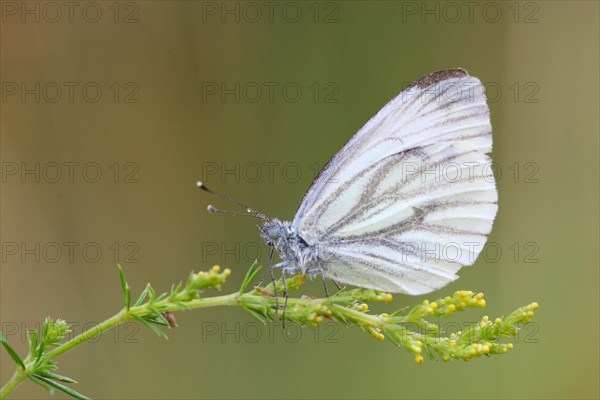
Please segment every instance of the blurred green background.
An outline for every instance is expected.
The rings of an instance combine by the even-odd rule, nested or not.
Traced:
[[[147,281],[163,291],[190,272],[219,264],[234,271],[223,292],[235,291],[254,256],[267,257],[253,220],[208,214],[204,209],[209,202],[228,207],[194,188],[198,178],[272,216],[290,220],[315,173],[363,123],[409,82],[435,70],[461,66],[487,84],[494,132],[493,158],[498,165],[499,211],[490,240],[494,247],[472,267],[461,270],[461,279],[426,297],[435,298],[463,289],[485,292],[489,307],[453,319],[462,323],[475,322],[484,314],[497,317],[535,300],[541,305],[532,325],[515,339],[515,349],[504,356],[416,366],[410,354],[358,331],[326,324],[317,332],[291,330],[286,338],[280,327],[261,327],[239,308],[211,309],[177,314],[179,328],[171,331],[167,342],[131,323],[59,358],[59,371],[80,381],[76,389],[96,399],[295,398],[599,398],[598,154],[599,122],[599,3],[594,1],[500,2],[412,2],[364,1],[264,3],[174,1],[78,2],[71,8],[58,3],[3,1],[1,35],[2,224],[1,327],[16,349],[25,353],[23,330],[52,315],[76,324],[74,333],[113,314],[123,304],[114,261],[122,262],[134,291],[139,293]],[[51,396],[29,381],[15,391],[15,399],[45,399]],[[14,369],[13,362],[1,351],[1,381],[5,383]],[[398,294],[386,311],[423,300]],[[322,295],[321,285],[315,281],[304,293]]]

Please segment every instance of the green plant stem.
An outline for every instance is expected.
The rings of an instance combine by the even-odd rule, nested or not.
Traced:
[[[54,388],[82,400],[88,398],[61,383],[75,383],[73,379],[52,373],[56,366],[55,359],[108,330],[127,321],[137,320],[161,337],[167,337],[157,325],[176,327],[176,321],[171,313],[187,310],[220,306],[238,306],[263,323],[283,319],[304,326],[316,327],[327,319],[338,322],[359,327],[381,342],[386,339],[414,354],[416,364],[424,363],[423,350],[432,360],[437,356],[446,362],[455,359],[469,360],[475,357],[505,353],[513,347],[512,343],[502,343],[500,339],[516,335],[520,324],[528,324],[539,306],[536,302],[519,308],[506,317],[491,319],[485,315],[479,323],[446,337],[438,324],[429,322],[426,317],[447,317],[458,311],[485,307],[484,294],[463,290],[432,302],[425,300],[411,309],[407,306],[389,315],[385,313],[376,315],[369,312],[368,302],[392,302],[392,294],[366,289],[343,290],[326,299],[307,296],[288,298],[282,304],[283,279],[265,287],[249,287],[259,270],[255,262],[250,268],[239,291],[227,295],[203,298],[201,293],[208,289],[219,290],[230,272],[227,268],[222,273],[217,265],[206,272],[191,273],[185,284],[173,285],[171,291],[158,295],[149,283],[131,307],[131,292],[120,267],[121,282],[126,306],[108,319],[59,345],[70,330],[65,320],[47,318],[41,331],[28,332],[29,354],[23,361],[0,332],[0,343],[17,364],[14,374],[0,390],[0,400],[7,398],[21,382],[29,378],[34,382],[50,390]],[[287,290],[298,290],[306,280],[305,276],[296,275],[287,281]],[[413,332],[406,324],[418,328]]]
[[[4,399],[21,383],[27,378],[26,373],[20,368],[18,366],[13,375],[9,380],[0,390],[0,399]]]
[[[43,356],[44,359],[53,359],[69,351],[75,347],[97,336],[115,326],[125,322],[132,318],[125,309],[124,309],[112,317],[98,324],[68,341],[60,345]]]
[[[41,362],[37,362],[29,357],[23,361],[27,369],[17,367],[13,375],[10,379],[0,390],[0,400],[6,399],[14,389],[30,375],[34,374],[37,367],[47,361],[52,360],[80,345],[96,337],[115,326],[131,320],[136,316],[142,316],[150,314],[153,311],[146,305],[140,305],[142,306],[132,307],[128,310],[124,308],[112,317],[83,332],[77,336],[58,346],[42,356]],[[159,306],[162,312],[170,312],[219,306],[234,305],[238,304],[240,295],[238,292],[228,295],[195,299],[190,301],[178,303],[171,303],[166,299],[158,303],[155,307]]]

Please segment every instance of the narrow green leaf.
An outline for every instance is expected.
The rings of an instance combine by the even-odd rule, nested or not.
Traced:
[[[39,375],[47,378],[50,379],[67,383],[77,383],[77,381],[76,381],[71,378],[64,376],[48,372],[40,372],[35,375]]]
[[[190,310],[191,308],[189,304],[181,302],[182,301],[179,301],[175,302],[175,304],[180,307],[184,310]]]
[[[168,325],[168,322],[161,312],[160,312],[156,309],[152,307],[149,308],[154,312],[153,318],[154,317],[153,319],[159,320],[161,325]]]
[[[30,329],[25,329],[25,339],[27,339],[27,346],[29,346],[29,355],[33,354],[34,351],[37,346],[37,336],[35,339],[35,343],[33,333],[28,330]],[[35,332],[35,331],[36,330],[32,331]]]
[[[167,297],[167,293],[163,293],[159,295],[155,300],[155,302],[157,302],[161,301]]]
[[[53,387],[77,399],[84,400],[90,400],[92,399],[79,393],[74,390],[67,387],[59,383],[49,379],[39,374],[33,374],[36,378]]]
[[[148,317],[150,318],[145,318],[146,321],[151,323],[163,326],[168,326],[168,323],[165,323],[165,322],[152,317]]]
[[[124,271],[120,264],[117,264],[119,271],[120,278],[124,296],[126,309],[128,310],[130,309],[131,297],[131,292],[125,277]]]
[[[24,363],[14,349],[9,345],[8,341],[1,331],[0,332],[0,341],[4,347],[6,351],[15,362],[15,363],[19,366],[24,370],[26,369]]]
[[[390,315],[392,317],[403,313],[410,308],[410,306],[406,306],[394,312]]]
[[[189,290],[193,290],[193,281],[194,271],[192,270],[189,275],[186,281],[186,290],[191,291]]]
[[[172,289],[171,294],[175,294],[181,291],[182,287],[182,283],[181,281]]]
[[[430,359],[431,360],[435,360],[436,358],[434,354],[431,351],[428,345],[425,343],[423,347]]]
[[[27,328],[26,331],[26,340],[30,351],[33,345],[32,338],[29,330]]]
[[[245,312],[246,310],[249,314],[260,322],[264,324],[266,322],[262,315],[256,311],[252,309],[245,307],[244,306]]]
[[[147,285],[138,298],[134,304],[134,308],[135,307],[142,305],[148,294],[148,289],[149,285]]]
[[[397,336],[392,333],[393,334],[385,334],[385,336],[389,341],[395,345],[400,347],[402,344],[399,340]]]
[[[35,364],[36,366],[40,363],[41,359],[42,356],[45,349],[45,341],[42,339],[38,348],[36,356],[36,360]]]
[[[149,322],[142,318],[135,315],[134,314],[134,318],[143,324],[160,337],[167,339],[168,339],[167,335],[158,328]]]
[[[42,327],[41,334],[42,341],[45,342],[48,335],[49,324],[51,321],[49,317],[46,317],[44,323]]]
[[[39,332],[35,328],[32,332],[32,340],[35,345],[36,348],[39,343],[40,338],[39,337]]]
[[[46,390],[52,395],[54,394],[54,390],[52,386],[49,385],[40,379],[35,376],[37,375],[29,375],[28,378],[35,383],[41,386]]]
[[[241,294],[245,292],[248,288],[257,275],[261,268],[262,267],[258,266],[257,261],[254,261],[252,265],[249,268],[241,286],[240,289],[239,293]]]
[[[151,288],[153,287],[149,285],[147,286],[148,292],[149,302],[153,302],[155,300],[156,296],[156,294],[154,288]]]
[[[26,337],[29,348],[29,355],[33,355],[37,347],[38,343],[38,333],[35,329],[31,331],[27,330],[26,331]]]

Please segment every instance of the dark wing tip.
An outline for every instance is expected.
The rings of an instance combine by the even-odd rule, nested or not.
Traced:
[[[448,79],[455,78],[461,78],[469,76],[468,72],[462,68],[455,68],[451,69],[443,70],[431,73],[415,81],[406,88],[408,89],[417,86],[420,88],[425,88],[431,86]]]

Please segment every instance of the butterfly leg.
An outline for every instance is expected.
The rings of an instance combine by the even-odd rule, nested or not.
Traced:
[[[341,290],[342,290],[342,289],[341,285],[336,281],[337,280],[331,279],[333,283],[334,283],[338,290],[338,291]]]
[[[287,307],[288,299],[289,295],[288,294],[287,288],[286,273],[293,274],[297,272],[298,268],[293,266],[287,261],[283,261],[272,266],[271,268],[273,269],[277,268],[281,268],[282,272],[283,291],[284,301],[282,316],[282,328],[285,329],[285,315]],[[279,309],[278,303],[276,303],[276,309]]]
[[[290,275],[294,275],[299,273],[301,269],[297,267],[292,265],[287,261],[282,262],[274,265],[273,268],[281,268],[283,272],[284,271],[288,272]]]
[[[319,274],[321,275],[323,281],[325,293],[326,297],[329,297],[329,294],[327,284],[327,279],[325,276],[325,270],[321,268],[312,268],[314,269],[307,270],[306,273],[312,278]],[[337,287],[338,291],[342,290],[342,286],[335,280],[331,278],[329,278],[335,285]]]
[[[273,269],[276,266],[272,266],[273,257],[275,248],[273,246],[270,250],[267,269],[265,271],[261,279],[257,285],[258,286],[260,286],[264,280],[268,272],[270,275],[274,290],[275,294],[276,309],[278,309],[279,305],[278,298],[278,294],[276,288],[276,283],[274,274]]]
[[[271,280],[273,284],[274,293],[275,291],[276,309],[280,308],[279,307],[279,299],[277,291],[276,283],[274,274],[273,269],[274,268],[270,268],[269,267]]]
[[[284,298],[284,303],[282,315],[282,328],[284,329],[286,328],[285,323],[285,316],[287,307],[288,299],[288,294],[287,289],[286,278],[285,273],[286,275],[286,270],[285,267],[282,271],[283,290],[284,290],[283,294]]]
[[[258,286],[260,286],[269,272],[271,273],[271,277],[273,278],[272,265],[273,257],[275,248],[271,247],[269,254],[268,264],[267,268],[263,274],[263,275],[257,285]],[[273,280],[273,284],[274,282],[274,278]]]
[[[324,270],[321,270],[321,275],[323,283],[325,294],[326,297],[329,297],[329,294],[326,279]]]

